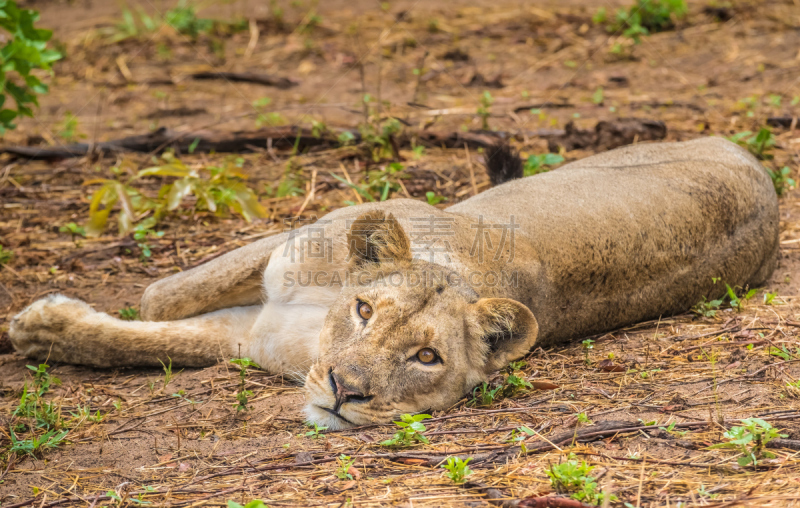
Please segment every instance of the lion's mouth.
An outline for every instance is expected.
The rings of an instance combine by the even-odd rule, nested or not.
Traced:
[[[344,417],[336,410],[330,408],[319,406],[317,404],[317,407],[331,414],[345,422],[351,425],[355,425],[355,424]]]

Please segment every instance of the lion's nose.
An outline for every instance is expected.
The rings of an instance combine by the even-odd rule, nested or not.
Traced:
[[[338,411],[341,405],[348,402],[365,402],[371,399],[373,397],[364,395],[362,392],[348,385],[338,376],[331,369],[329,376],[331,385],[336,401],[334,411]]]

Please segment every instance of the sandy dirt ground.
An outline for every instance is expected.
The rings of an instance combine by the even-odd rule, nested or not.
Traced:
[[[199,15],[240,25],[192,37],[165,25],[121,39],[124,5],[115,1],[32,1],[66,58],[56,64],[37,114],[6,134],[1,145],[62,149],[74,141],[92,144],[167,130],[188,137],[295,126],[338,133],[395,118],[402,130],[378,159],[362,144],[340,147],[332,142],[292,151],[293,135],[231,153],[176,153],[186,165],[203,173],[235,158],[266,213],[247,222],[235,213],[211,213],[189,197],[154,228],[164,234],[143,241],[117,233],[117,206],[101,236],[87,238],[60,228],[87,226],[96,179],[122,180],[152,199],[171,178],[132,178],[136,171],[160,163],[160,150],[37,160],[6,153],[0,162],[0,246],[14,254],[0,270],[0,506],[220,506],[260,499],[270,506],[527,506],[571,506],[550,481],[549,467],[567,460],[587,461],[599,488],[618,497],[617,506],[800,506],[800,289],[800,191],[787,190],[781,198],[781,249],[779,266],[767,284],[734,310],[726,301],[713,317],[689,312],[597,336],[589,350],[579,340],[561,348],[533,351],[515,374],[541,389],[522,389],[482,406],[467,399],[425,422],[430,444],[394,449],[379,445],[397,430],[393,423],[318,434],[304,425],[300,385],[250,368],[245,379],[251,410],[236,411],[236,396],[242,388],[235,364],[174,371],[170,380],[161,369],[96,369],[53,363],[48,372],[61,380],[42,397],[58,415],[53,429],[68,432],[60,445],[31,454],[12,452],[12,437],[26,440],[47,430],[17,411],[24,386],[33,386],[32,362],[12,352],[7,333],[10,317],[38,298],[56,292],[79,298],[112,315],[133,311],[147,284],[284,229],[287,220],[310,219],[364,197],[339,179],[365,185],[387,173],[391,161],[402,163],[401,184],[392,182],[390,196],[425,199],[430,190],[443,208],[490,187],[481,147],[501,137],[528,156],[555,150],[569,162],[626,143],[734,135],[768,126],[775,140],[763,164],[796,179],[800,150],[800,6],[796,0],[689,2],[689,14],[672,29],[643,37],[639,45],[591,20],[600,7],[612,13],[627,2],[566,0],[561,2],[443,1],[211,2]],[[759,467],[737,465],[740,452],[709,447],[727,441],[725,431],[756,415],[787,435],[767,448],[775,457],[759,459]],[[191,76],[202,71],[249,72],[292,80],[288,88],[220,79],[202,80]],[[638,118],[638,130],[606,143],[592,137],[596,124]],[[457,484],[442,474],[441,462],[454,455],[473,458],[466,483]],[[174,3],[157,0],[128,4],[135,18],[166,12]],[[484,128],[479,110],[485,91],[492,96]],[[534,431],[520,447],[516,438],[521,426]],[[509,374],[499,373],[491,384],[501,385]],[[341,455],[355,462],[342,472]]]

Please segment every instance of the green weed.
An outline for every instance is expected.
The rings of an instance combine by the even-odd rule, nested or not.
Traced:
[[[531,383],[516,375],[516,371],[521,369],[526,365],[523,360],[518,362],[511,362],[504,370],[505,376],[500,384],[493,388],[487,383],[483,383],[475,388],[472,393],[473,398],[468,404],[479,406],[489,406],[496,400],[505,397],[512,397],[524,392],[532,388]]]
[[[243,358],[232,359],[231,362],[239,367],[240,386],[237,395],[237,401],[238,403],[236,407],[237,411],[249,410],[247,405],[249,397],[250,397],[254,394],[250,391],[245,389],[247,371],[247,367],[260,368],[260,366],[249,358],[245,357]]]
[[[790,177],[791,171],[787,165],[778,170],[774,170],[770,168],[766,168],[772,180],[776,192],[778,196],[782,196],[786,192],[796,187],[796,181]]]
[[[488,120],[491,114],[490,109],[494,101],[494,99],[488,91],[484,91],[479,100],[480,101],[480,105],[477,110],[477,114],[481,120],[481,128],[484,130],[488,130],[489,128]]]
[[[10,429],[11,445],[9,452],[20,454],[26,454],[34,456],[45,450],[58,447],[65,439],[69,431],[66,430],[59,432],[55,430],[51,430],[40,436],[33,435],[30,439],[20,440],[15,434],[13,429]]]
[[[334,474],[338,478],[342,480],[353,480],[353,475],[349,471],[355,462],[355,459],[353,459],[349,456],[342,454],[337,458],[337,466]]]
[[[227,501],[227,508],[269,508],[269,506],[265,504],[262,500],[257,499],[251,501],[244,505],[242,505],[234,501],[230,500]]]
[[[248,177],[240,171],[245,160],[237,157],[229,157],[222,166],[211,166],[199,168],[190,168],[168,151],[162,155],[162,164],[141,170],[124,182],[117,179],[98,179],[86,181],[84,185],[101,184],[90,198],[89,219],[86,229],[88,236],[99,236],[105,230],[111,211],[118,207],[118,228],[121,236],[134,230],[133,224],[142,217],[148,216],[142,222],[139,230],[141,239],[152,235],[151,231],[165,215],[178,209],[184,199],[193,195],[197,198],[193,209],[200,211],[206,211],[222,216],[230,212],[236,213],[249,222],[255,217],[265,217],[266,213],[254,192],[244,184]],[[177,178],[170,183],[162,185],[156,198],[151,198],[142,194],[131,185],[136,181],[145,177]]]
[[[367,181],[362,184],[352,183],[341,177],[332,173],[331,174],[334,178],[354,190],[365,199],[370,202],[385,201],[391,197],[391,195],[400,191],[401,187],[399,180],[408,178],[410,175],[405,173],[405,167],[396,161],[388,164],[377,170],[372,170],[367,173]]]
[[[769,346],[768,353],[773,356],[779,357],[785,361],[796,359],[800,359],[800,347],[796,348],[794,353],[789,350],[785,345],[780,348],[773,346]]]
[[[609,33],[615,33],[622,32],[623,36],[629,38],[635,44],[639,44],[643,36],[672,29],[675,25],[675,21],[684,18],[688,11],[686,0],[637,0],[629,9],[617,9],[614,20],[609,22],[605,8],[601,8],[592,19],[596,24],[606,24],[606,28]]]
[[[548,154],[530,155],[524,163],[524,175],[529,176],[548,171],[554,166],[564,162],[564,157],[558,154],[546,153]]]
[[[703,296],[701,301],[696,305],[692,307],[691,311],[701,316],[706,317],[715,317],[720,308],[720,306],[724,303],[724,299],[707,300],[705,296]]]
[[[689,432],[687,431],[680,431],[674,430],[676,424],[677,423],[673,422],[667,427],[659,427],[659,429],[670,434],[679,436],[683,437],[684,436]]]
[[[760,459],[767,458],[775,458],[774,454],[765,450],[766,444],[777,437],[786,438],[788,434],[781,434],[764,420],[756,418],[742,419],[742,426],[732,428],[723,435],[729,442],[713,445],[709,448],[734,448],[743,455],[737,461],[740,466],[744,467],[751,464],[755,467]]]
[[[727,138],[727,139],[744,147],[759,159],[764,160],[768,160],[773,158],[771,152],[776,144],[775,136],[769,128],[762,127],[757,134],[753,135],[752,131],[745,131],[737,133]]]
[[[560,494],[570,494],[570,498],[583,502],[598,505],[604,503],[606,499],[611,502],[617,501],[616,496],[598,490],[596,479],[588,474],[595,468],[584,462],[579,462],[570,457],[567,461],[551,466],[547,473],[550,478],[553,489]]]
[[[132,307],[126,307],[119,310],[118,312],[121,320],[129,321],[133,321],[140,320],[139,311]]]
[[[14,255],[13,251],[5,248],[0,244],[0,265],[4,265],[9,263]]]
[[[68,111],[65,114],[64,119],[61,123],[59,129],[58,136],[65,140],[67,142],[74,142],[87,136],[79,132],[78,127],[78,120],[76,116]]]
[[[451,479],[454,483],[458,484],[463,483],[468,475],[472,474],[472,470],[468,467],[468,463],[473,459],[468,457],[465,461],[458,457],[448,457],[446,465],[445,463],[440,466],[448,471],[443,474]]]
[[[737,312],[741,312],[744,308],[744,303],[753,297],[757,293],[758,289],[751,289],[745,293],[741,297],[736,295],[737,294],[734,288],[727,284],[725,284],[726,288],[726,292],[728,297],[731,308],[737,311]]]
[[[78,225],[74,222],[69,222],[69,223],[59,228],[59,232],[63,233],[67,233],[72,234],[73,240],[75,236],[86,237],[86,232],[84,227]]]
[[[318,426],[318,424],[309,422],[305,424],[310,427],[313,426],[313,429],[308,431],[303,434],[301,434],[297,437],[304,436],[313,439],[323,439],[327,437],[321,432],[328,429],[326,426]]]
[[[168,357],[168,364],[165,365],[164,362],[159,359],[159,361],[162,365],[164,373],[163,385],[162,389],[166,389],[166,388],[170,383],[173,379],[175,375],[179,374],[183,370],[176,372],[178,373],[173,374],[172,369],[172,361],[170,357]]]
[[[435,205],[438,204],[443,201],[447,200],[447,198],[443,196],[436,195],[436,193],[432,191],[427,191],[426,194],[427,203],[431,205]]]
[[[431,418],[431,415],[425,414],[412,415],[406,414],[402,414],[400,422],[396,421],[394,423],[401,429],[390,439],[379,443],[384,446],[399,447],[406,447],[414,445],[418,443],[428,444],[429,440],[421,433],[426,431],[426,427],[421,421]]]
[[[32,106],[38,106],[37,95],[48,93],[49,87],[32,72],[37,69],[51,72],[51,64],[62,58],[62,54],[55,50],[47,49],[47,44],[52,35],[51,31],[33,27],[39,19],[39,12],[29,9],[19,8],[16,1],[5,0],[0,3],[0,27],[7,33],[1,38],[4,43],[0,51],[3,65],[0,69],[0,135],[17,127],[13,122],[18,116],[33,117]],[[9,98],[14,100],[16,108],[12,110]]]

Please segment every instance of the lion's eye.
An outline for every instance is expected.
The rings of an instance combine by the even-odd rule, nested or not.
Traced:
[[[431,364],[435,362],[438,358],[436,354],[432,349],[428,348],[424,348],[419,350],[416,356],[418,360],[424,364]]]
[[[357,308],[358,315],[364,320],[368,320],[372,317],[373,313],[372,307],[368,304],[364,302],[359,302]]]

